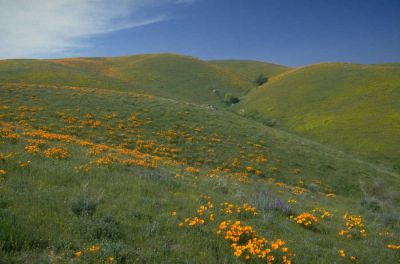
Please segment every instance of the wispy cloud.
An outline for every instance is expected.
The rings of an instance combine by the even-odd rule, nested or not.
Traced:
[[[194,0],[0,0],[0,59],[48,56],[52,54],[59,54],[79,48],[87,45],[86,41],[88,36],[107,33],[119,30],[147,25],[165,20],[167,16],[163,14],[146,15],[154,5],[192,3]]]

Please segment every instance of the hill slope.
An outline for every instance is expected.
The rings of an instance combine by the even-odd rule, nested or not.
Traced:
[[[79,58],[48,60],[10,60],[0,61],[0,83],[21,83],[94,87],[129,91],[144,92],[150,94],[200,103],[220,105],[226,93],[231,93],[240,97],[252,87],[251,83],[230,71],[207,62],[186,56],[170,54],[150,54],[133,56],[106,58]]]
[[[269,78],[270,78],[287,70],[291,68],[285,66],[269,63],[257,61],[247,60],[211,60],[209,62],[229,70],[234,72],[243,78],[253,83],[259,75],[264,74]]]
[[[252,238],[267,238],[265,256],[274,257],[277,263],[284,263],[284,256],[298,263],[324,263],[349,262],[352,255],[359,263],[378,262],[394,263],[398,258],[397,252],[387,248],[388,244],[398,243],[399,227],[400,176],[284,132],[270,128],[227,111],[209,109],[199,105],[130,92],[93,88],[27,85],[0,85],[0,250],[0,261],[7,263],[101,263],[106,262],[131,263],[187,262],[206,263],[248,263],[244,258],[249,255],[254,263],[266,263],[264,259],[246,249],[243,255],[232,247],[225,225],[234,231],[241,226],[256,231],[247,233]],[[306,211],[319,218],[309,226],[302,224],[301,217]],[[346,230],[346,220],[358,223],[353,230]],[[340,249],[346,251],[344,258],[337,254]],[[339,236],[342,231],[355,237]],[[350,214],[352,218],[343,219],[343,214]],[[246,235],[242,235],[241,242],[250,238]]]
[[[272,128],[223,108],[209,108],[208,104],[222,104],[221,98],[227,91],[246,99],[237,109],[245,107],[244,114],[257,110],[265,118],[276,109],[278,123],[288,131],[291,119],[299,120],[297,133],[315,138],[328,132],[313,124],[304,125],[319,112],[324,124],[347,124],[336,129],[335,139],[356,136],[398,146],[393,128],[398,116],[398,66],[326,64],[287,70],[272,77],[266,86],[255,88],[250,79],[229,69],[189,57],[170,54],[151,54],[126,57],[0,61],[0,263],[266,263],[394,263],[398,260],[400,228],[400,175],[388,169],[279,129]],[[380,126],[386,138],[358,120],[362,118]],[[366,118],[364,111],[375,111],[376,116]],[[395,157],[398,150],[383,145]],[[314,126],[322,131],[312,134]],[[386,116],[392,119],[392,127],[386,120]],[[352,128],[354,135],[344,128],[348,126]],[[346,118],[350,112],[355,118]]]
[[[237,109],[248,114],[258,115],[265,120],[275,119],[281,127],[338,148],[370,159],[375,162],[389,164],[400,170],[400,114],[400,68],[392,66],[372,65],[361,65],[333,63],[314,65],[291,70],[273,78],[261,88],[252,90],[239,105]]]
[[[154,55],[144,55],[129,57],[120,57],[106,59],[111,63],[116,73],[114,76],[119,79],[127,81],[131,83],[137,83],[146,88],[143,91],[167,97],[178,95],[182,98],[190,101],[213,104],[220,101],[226,93],[231,93],[238,96],[244,94],[251,88],[251,84],[227,70],[207,62],[196,59],[192,57],[170,54],[156,54]]]

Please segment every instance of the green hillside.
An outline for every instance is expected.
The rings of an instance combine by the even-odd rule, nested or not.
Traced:
[[[263,74],[269,78],[288,70],[289,68],[285,66],[269,63],[257,61],[247,60],[212,60],[208,61],[214,64],[234,72],[243,78],[253,83],[259,75]]]
[[[199,60],[192,57],[172,54],[151,54],[143,55],[107,58],[79,58],[48,60],[10,60],[0,61],[0,83],[21,83],[94,87],[128,91],[143,92],[154,95],[206,104],[221,105],[226,92],[236,96],[240,96],[247,92],[253,85],[246,80],[239,77],[233,72],[204,61]]]
[[[148,54],[132,56],[105,58],[80,58],[45,60],[0,60],[0,263],[286,263],[397,263],[400,250],[400,175],[392,170],[399,155],[400,110],[399,99],[400,68],[394,65],[324,64],[276,70],[275,65],[259,66],[270,78],[265,86],[255,87],[250,77],[258,74],[258,66],[241,67],[235,61],[235,69],[185,56],[170,54]],[[234,107],[209,107],[223,105],[223,96],[227,93],[242,97],[242,101]]]
[[[233,73],[204,61],[199,60],[192,57],[172,54],[157,54],[153,55],[144,55],[129,57],[121,57],[106,59],[111,63],[118,79],[125,80],[132,83],[137,83],[146,88],[143,91],[166,97],[172,97],[176,94],[181,98],[197,102],[213,104],[220,101],[226,93],[231,93],[238,96],[242,95],[250,89],[251,85]]]
[[[387,246],[397,244],[400,230],[399,208],[400,198],[398,190],[400,179],[398,175],[290,134],[263,125],[223,110],[214,110],[198,105],[131,92],[115,91],[106,89],[16,84],[0,86],[0,216],[0,260],[5,263],[178,263],[245,263],[248,255],[252,263],[265,263],[266,258],[274,258],[274,263],[331,263],[356,261],[360,263],[375,262],[395,263],[399,253]],[[262,244],[265,259],[249,249],[233,250],[234,245],[223,225],[233,230],[242,226],[249,231],[240,238],[241,244],[251,238]],[[300,220],[312,213],[311,225]],[[352,230],[347,229],[346,223],[357,223]],[[233,226],[225,221],[241,221]]]
[[[365,158],[378,163],[387,164],[396,169],[400,170],[400,107],[400,68],[392,66],[374,65],[362,65],[338,63],[326,63],[294,69],[272,78],[267,84],[260,88],[251,91],[237,108],[241,113],[261,117],[264,121],[275,124],[285,129]]]
[[[65,59],[69,61],[76,61],[76,67],[71,67],[62,63],[57,63],[61,60],[54,61],[50,60],[0,60],[0,83],[22,83],[33,84],[56,85],[63,85],[87,87],[97,87],[117,89],[122,89],[127,84],[112,77],[108,77],[99,73],[99,71],[95,65],[100,65],[104,67],[103,59]]]

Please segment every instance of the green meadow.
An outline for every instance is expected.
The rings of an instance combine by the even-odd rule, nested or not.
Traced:
[[[400,73],[396,65],[325,64],[296,68],[251,61],[203,61],[190,57],[172,54],[150,54],[124,57],[45,60],[0,60],[0,263],[398,263],[400,256],[400,176],[398,172],[399,116],[399,89]],[[240,102],[232,106],[224,102],[226,93],[238,97]],[[253,82],[261,74],[269,78],[260,88]]]
[[[275,126],[344,151],[377,164],[381,164],[399,172],[400,168],[400,136],[400,100],[400,68],[394,65],[364,65],[332,63],[326,63],[298,68],[291,70],[273,78],[260,88],[252,90],[237,107],[238,111],[261,118],[265,122],[272,122]]]

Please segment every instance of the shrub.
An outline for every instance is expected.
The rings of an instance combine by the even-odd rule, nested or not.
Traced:
[[[264,74],[260,74],[260,76],[259,74],[255,80],[255,83],[259,86],[267,82],[268,81],[268,77]]]
[[[97,206],[97,202],[85,195],[82,195],[76,199],[72,201],[71,205],[71,209],[75,215],[80,216],[91,216],[95,213]]]
[[[90,224],[90,232],[91,238],[98,240],[99,239],[106,239],[115,241],[116,240],[120,239],[122,234],[120,226],[120,223],[115,220],[110,216],[105,216],[95,220]]]
[[[225,93],[224,102],[228,105],[230,105],[238,103],[240,101],[239,98],[229,93],[227,93],[226,95]]]
[[[153,222],[148,223],[144,229],[143,231],[145,236],[153,236],[159,232],[160,228],[160,223],[156,221],[151,221]]]
[[[272,127],[276,127],[277,125],[277,121],[274,119],[265,118],[264,123],[266,126]]]
[[[380,205],[379,201],[373,198],[368,198],[364,197],[364,198],[361,202],[361,206],[362,206],[368,210],[375,212],[381,212],[382,210],[381,206]]]
[[[382,221],[385,226],[395,227],[396,225],[400,225],[400,214],[396,212],[392,212],[390,213],[386,213],[382,215]]]

